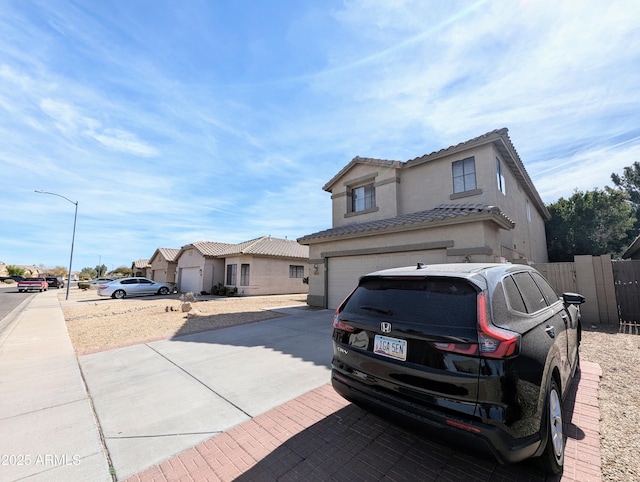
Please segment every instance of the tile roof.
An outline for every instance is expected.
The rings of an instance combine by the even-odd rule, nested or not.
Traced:
[[[214,242],[204,241],[199,241],[186,246],[192,246],[204,256],[217,256],[224,251],[234,245],[227,243]]]
[[[505,229],[512,229],[516,224],[502,212],[498,207],[480,204],[442,204],[433,209],[398,216],[374,221],[350,224],[317,232],[298,239],[301,243],[315,239],[357,234],[368,232],[378,232],[393,228],[418,228],[433,222],[453,220],[462,216],[487,215]]]
[[[203,256],[224,258],[225,257],[241,255],[250,255],[293,258],[309,259],[309,250],[308,246],[301,245],[295,240],[282,239],[269,236],[262,237],[236,244],[202,241],[195,242],[182,247],[175,256],[178,257],[182,251],[192,247],[199,251]]]
[[[175,261],[179,252],[180,252],[180,249],[174,248],[158,248],[157,251],[160,254],[168,261]]]
[[[305,259],[309,257],[309,248],[300,244],[294,240],[276,238],[269,236],[265,236],[231,246],[220,253],[219,256],[227,256],[245,254],[280,257],[297,258],[301,258]]]
[[[149,259],[139,259],[133,262],[133,267],[138,268],[145,268],[149,267]]]

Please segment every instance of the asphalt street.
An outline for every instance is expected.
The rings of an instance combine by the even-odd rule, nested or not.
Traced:
[[[18,292],[15,284],[11,285],[4,285],[4,283],[0,283],[0,340],[15,317],[20,311],[19,307],[24,303],[25,305],[36,293],[20,293]]]

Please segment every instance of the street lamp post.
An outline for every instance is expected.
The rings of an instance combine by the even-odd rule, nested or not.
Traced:
[[[74,245],[76,226],[78,205],[78,201],[72,201],[66,197],[62,195],[56,193],[39,190],[35,190],[36,193],[46,194],[55,196],[60,197],[71,203],[75,205],[75,209],[73,229],[69,267],[67,283],[66,296],[67,301],[69,297],[69,292],[71,281],[71,275],[73,255]]]
[[[102,276],[101,269],[102,264],[101,263],[101,255],[96,253],[88,253],[90,254],[97,255],[99,258],[98,270],[98,274],[97,277],[101,277]]]

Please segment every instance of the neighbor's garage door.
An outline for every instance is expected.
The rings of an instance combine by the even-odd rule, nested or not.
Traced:
[[[356,256],[332,257],[327,259],[328,267],[328,309],[335,309],[342,301],[356,286],[360,277],[371,272],[383,269],[414,265],[419,262],[426,263],[444,263],[446,259],[446,251],[441,250],[418,251],[414,252]]]
[[[195,267],[189,268],[181,268],[180,273],[180,282],[179,291],[185,293],[191,292],[196,293],[200,293],[199,285],[200,279],[199,268]]]

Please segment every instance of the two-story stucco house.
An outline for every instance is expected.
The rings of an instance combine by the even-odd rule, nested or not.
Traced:
[[[508,135],[508,130],[503,128],[445,149],[404,162],[355,157],[323,187],[332,197],[332,228],[304,236],[297,241],[309,246],[310,268],[308,303],[313,306],[335,308],[356,285],[359,277],[372,271],[417,263],[476,262],[547,262],[547,253],[544,223],[550,216]]]

